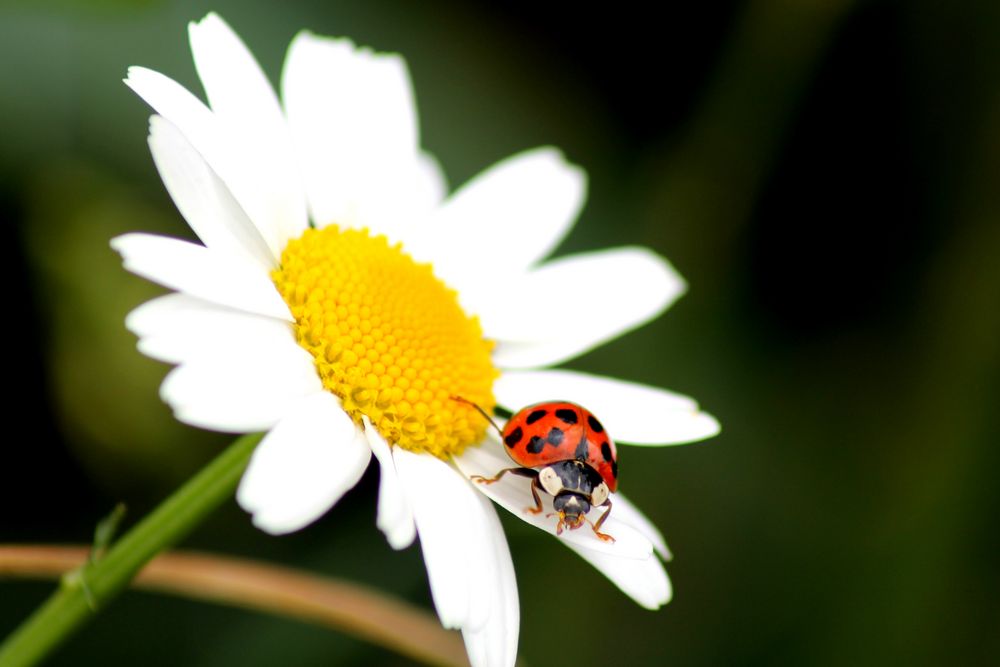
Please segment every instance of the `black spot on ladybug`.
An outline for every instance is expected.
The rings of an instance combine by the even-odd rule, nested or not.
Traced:
[[[606,462],[612,462],[612,452],[608,442],[606,440],[601,446],[601,453],[603,457]]]
[[[589,449],[586,434],[585,432],[581,438],[581,439],[576,448],[574,454],[575,458],[581,461],[586,461],[587,459]]]
[[[545,440],[537,436],[532,436],[527,446],[527,452],[534,454],[539,454],[545,446]]]
[[[555,411],[555,415],[562,421],[567,424],[577,424],[578,418],[576,411],[571,409],[560,409]]]
[[[547,411],[543,409],[539,409],[531,412],[526,419],[526,423],[529,425],[533,424],[544,417],[547,413]]]
[[[523,432],[520,426],[518,426],[504,438],[505,444],[509,447],[513,447],[521,440],[523,436]]]
[[[604,430],[603,426],[600,423],[593,415],[588,415],[587,419],[590,429],[596,433],[602,433]]]
[[[617,479],[618,473],[618,465],[617,461],[611,461],[612,476]]]
[[[564,435],[563,431],[557,427],[553,427],[549,432],[547,436],[547,440],[551,445],[556,446],[560,445],[563,441]]]

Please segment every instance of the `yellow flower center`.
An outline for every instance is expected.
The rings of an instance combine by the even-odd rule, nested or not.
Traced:
[[[493,343],[485,339],[478,319],[464,314],[455,293],[434,276],[431,265],[417,263],[397,245],[390,245],[384,236],[371,237],[367,231],[329,227],[307,230],[300,238],[290,241],[282,253],[281,266],[271,276],[294,316],[297,341],[312,354],[324,387],[342,399],[344,409],[358,424],[365,414],[387,441],[413,451],[428,452],[444,459],[483,439],[486,423],[470,405],[452,399],[457,395],[491,412],[495,404],[491,386],[498,374],[490,359]]]

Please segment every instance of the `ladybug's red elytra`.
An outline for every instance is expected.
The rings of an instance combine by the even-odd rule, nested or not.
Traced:
[[[501,430],[480,407],[472,404],[499,432],[508,455],[521,466],[502,470],[492,478],[473,476],[473,480],[486,484],[494,483],[508,473],[530,478],[532,495],[536,505],[525,510],[533,514],[541,513],[542,507],[539,489],[553,496],[553,506],[559,518],[556,534],[561,534],[564,528],[577,529],[587,522],[601,540],[614,542],[614,538],[599,530],[611,511],[610,493],[617,489],[618,465],[615,444],[596,417],[582,406],[567,401],[550,401],[529,406],[516,413]],[[608,508],[596,522],[587,521],[586,514],[596,505]]]

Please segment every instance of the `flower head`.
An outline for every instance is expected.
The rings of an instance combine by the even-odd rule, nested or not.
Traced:
[[[443,624],[462,629],[473,664],[512,664],[516,653],[519,602],[510,555],[495,512],[480,490],[524,519],[553,533],[555,522],[522,514],[529,489],[510,480],[482,489],[467,478],[509,466],[472,403],[491,413],[497,403],[512,410],[539,400],[563,398],[585,404],[624,442],[655,444],[696,440],[715,434],[719,426],[689,399],[648,387],[568,371],[534,370],[562,362],[654,318],[684,291],[684,283],[663,259],[643,248],[624,248],[543,261],[569,230],[584,202],[585,175],[550,147],[524,152],[492,167],[450,195],[437,162],[420,148],[415,107],[404,60],[355,47],[350,41],[301,33],[292,42],[282,75],[281,102],[247,48],[220,17],[213,14],[190,26],[191,46],[208,105],[164,75],[134,66],[125,82],[155,109],[148,140],[157,168],[175,204],[203,244],[131,233],[113,240],[128,269],[175,291],[140,306],[126,320],[144,354],[176,365],[164,381],[160,394],[184,423],[227,432],[265,431],[236,496],[258,526],[271,533],[294,532],[318,518],[357,482],[374,454],[381,471],[377,524],[394,548],[405,548],[419,533],[434,601]],[[669,581],[655,552],[669,556],[659,532],[619,494],[606,527],[617,539],[611,545],[584,531],[570,531],[561,538],[643,605],[654,608],[669,600]],[[587,313],[587,327],[552,327],[547,316],[554,301],[563,311]]]

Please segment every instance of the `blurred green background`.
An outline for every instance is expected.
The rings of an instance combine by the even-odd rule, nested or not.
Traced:
[[[568,550],[513,517],[503,516],[517,570],[522,606],[521,655],[526,664],[807,665],[995,665],[1000,647],[1000,453],[1000,4],[993,2],[794,0],[677,3],[652,9],[624,1],[596,9],[543,3],[375,2],[7,2],[0,7],[0,208],[6,223],[8,430],[0,476],[0,542],[88,542],[94,523],[121,499],[140,517],[218,451],[229,439],[176,424],[156,393],[167,367],[139,356],[122,317],[158,289],[124,272],[107,239],[129,229],[191,236],[160,184],[145,143],[148,108],[120,83],[128,64],[148,65],[199,91],[186,41],[185,24],[214,8],[239,32],[275,81],[290,37],[302,27],[406,55],[415,81],[425,146],[440,158],[453,186],[510,153],[541,144],[556,144],[591,174],[588,207],[560,253],[621,244],[647,244],[672,260],[691,285],[688,295],[658,321],[568,365],[646,382],[693,395],[723,423],[723,434],[709,443],[667,449],[627,448],[622,451],[623,487],[664,531],[676,555],[669,567],[676,598],[660,612],[643,611]],[[272,617],[132,592],[119,600],[50,660],[52,665],[261,665],[408,664],[405,659],[344,635]],[[373,466],[360,485],[318,524],[289,537],[263,535],[232,502],[188,541],[189,546],[264,559],[368,583],[430,609],[430,597],[418,547],[394,553],[374,526],[377,472]],[[0,581],[0,636],[10,631],[51,589],[51,584]],[[593,611],[582,628],[567,623],[566,599]]]

